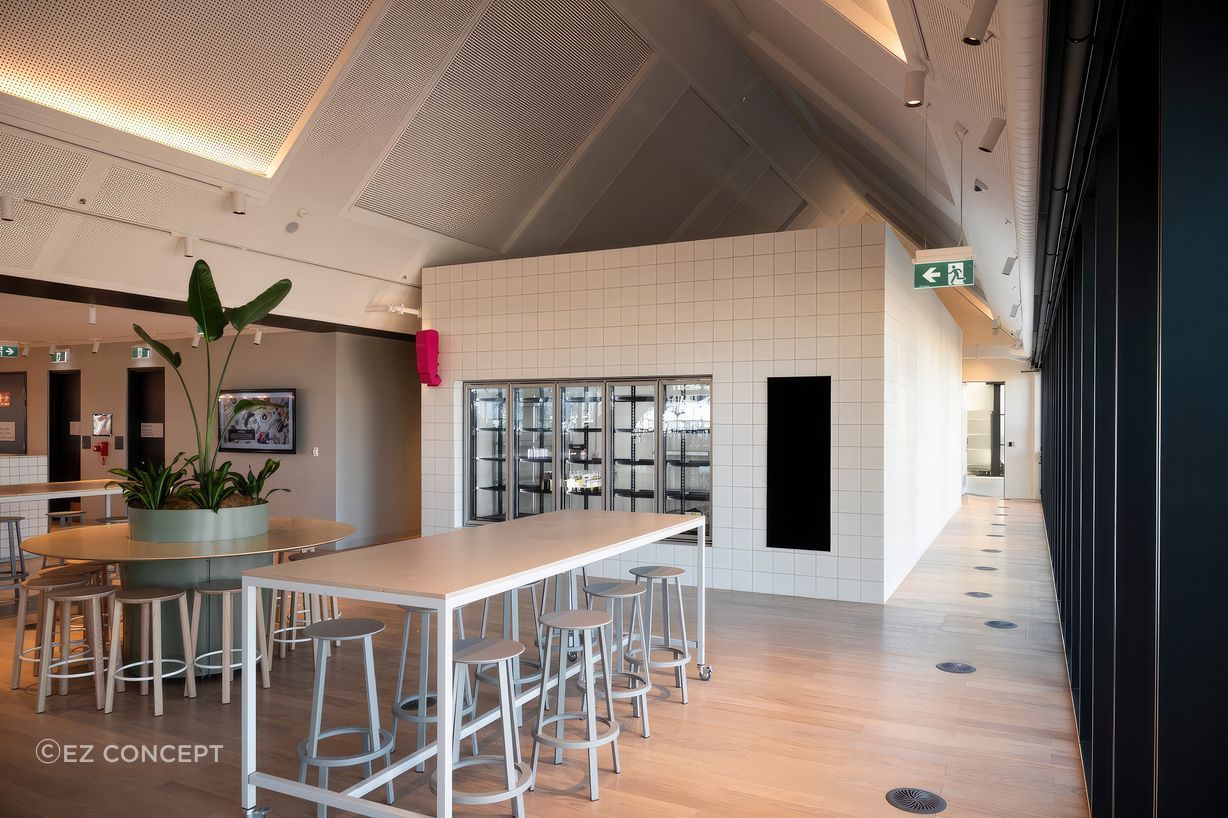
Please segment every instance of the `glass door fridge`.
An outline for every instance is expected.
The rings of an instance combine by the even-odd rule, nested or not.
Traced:
[[[604,399],[602,383],[561,385],[559,406],[561,439],[559,452],[562,483],[559,506],[566,509],[603,509],[603,473]]]
[[[654,488],[656,481],[656,381],[630,383],[612,383],[609,387],[610,440],[609,455],[612,460],[609,472],[610,477],[611,509],[621,511],[655,511],[657,506]]]
[[[468,388],[468,414],[466,518],[468,523],[498,522],[506,519],[508,498],[506,488],[507,460],[507,419],[506,414],[507,388],[497,386],[478,386]]]
[[[668,513],[702,513],[708,517],[710,531],[712,499],[711,383],[664,382],[662,386],[663,403],[661,417],[663,440],[663,512]]]
[[[515,488],[514,515],[518,518],[554,511],[555,427],[554,385],[513,386],[513,445],[512,482]]]

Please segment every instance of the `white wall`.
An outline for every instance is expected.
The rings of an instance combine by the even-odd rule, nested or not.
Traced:
[[[424,269],[424,326],[440,330],[442,387],[423,390],[423,534],[461,525],[462,433],[461,383],[466,380],[691,375],[713,376],[714,548],[709,562],[713,587],[879,603],[884,600],[884,262],[887,233],[880,223]],[[766,377],[827,374],[833,378],[831,552],[766,549]],[[693,546],[658,544],[598,567],[604,574],[621,576],[634,565],[656,560],[686,566],[694,564]],[[958,424],[959,346],[957,329],[954,349],[924,347],[955,372],[951,394]],[[936,486],[958,504],[958,459],[951,481]],[[941,317],[927,309],[914,319],[922,327]]]
[[[1038,422],[1039,374],[1022,372],[1030,367],[1026,361],[997,358],[975,359],[966,357],[963,362],[963,380],[967,382],[996,381],[1005,382],[1005,432],[1007,445],[1004,456],[1006,497],[1010,499],[1039,499],[1038,457],[1039,437]]]
[[[891,232],[886,237],[885,338],[885,492],[884,593],[888,599],[959,507],[963,479],[962,430],[961,330],[932,290],[914,290],[911,257]]]

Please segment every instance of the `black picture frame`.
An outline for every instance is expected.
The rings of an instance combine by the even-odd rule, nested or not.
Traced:
[[[218,450],[223,452],[242,453],[297,454],[297,390],[293,388],[272,389],[229,389],[220,391],[218,399]],[[231,407],[244,398],[266,400],[276,404],[283,404],[285,408],[279,411],[267,408],[244,410],[238,418],[232,417]]]

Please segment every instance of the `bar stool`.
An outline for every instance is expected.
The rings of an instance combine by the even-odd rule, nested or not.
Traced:
[[[196,698],[195,675],[189,671],[189,663],[193,655],[186,592],[180,589],[155,586],[120,590],[116,594],[111,619],[111,650],[107,678],[105,712],[109,714],[113,709],[114,692],[117,684],[122,693],[124,682],[141,682],[141,695],[148,695],[149,681],[153,682],[155,716],[163,716],[163,679],[183,674],[185,678],[184,698]],[[178,602],[184,660],[162,658],[162,605],[169,602]],[[122,623],[125,606],[138,606],[140,610],[140,660],[122,665]],[[123,674],[128,669],[140,667],[143,673],[148,667],[149,675],[127,676]],[[164,671],[163,666],[167,663],[180,666],[170,671]],[[152,660],[149,652],[152,645]]]
[[[113,619],[115,615],[115,588],[107,586],[82,586],[47,591],[43,597],[43,612],[41,630],[41,644],[54,646],[53,637],[56,604],[63,605],[60,635],[60,657],[58,661],[51,658],[51,650],[39,667],[36,713],[44,713],[53,678],[60,680],[60,695],[66,695],[68,679],[92,676],[94,681],[96,708],[100,710],[104,708],[104,649],[102,615],[102,600],[108,600]],[[70,616],[70,608],[75,603],[80,603],[84,611],[86,638],[86,649],[75,656],[71,650],[71,633],[66,624]],[[56,672],[55,668],[65,668],[88,661],[92,666],[84,672]]]
[[[102,525],[111,525],[127,523],[129,521],[127,516],[105,516],[100,518],[96,518],[95,522]]]
[[[543,667],[540,655],[540,646],[542,642],[542,630],[539,623],[539,617],[544,610],[545,600],[545,584],[541,586],[540,607],[538,583],[515,588],[502,594],[503,609],[502,638],[520,642],[521,626],[520,592],[527,589],[531,594],[532,628],[535,635],[534,642],[539,648],[538,659],[526,659],[518,655],[512,659],[513,667],[512,681],[514,689],[519,693],[522,687],[541,681]],[[497,669],[492,665],[488,667],[478,667],[475,671],[475,680],[492,685],[498,685]],[[484,602],[480,635],[482,639],[488,638],[488,625],[490,602],[489,596]],[[515,708],[517,727],[523,724],[522,707]]]
[[[59,523],[61,528],[70,527],[74,524],[83,525],[85,512],[81,510],[70,510],[66,511],[49,512],[47,516],[49,524],[53,521]]]
[[[306,784],[307,766],[318,767],[318,786],[327,789],[329,769],[364,764],[366,776],[371,776],[371,761],[382,756],[390,766],[394,740],[391,732],[380,727],[373,649],[373,637],[385,629],[384,623],[375,620],[355,618],[337,618],[311,624],[304,631],[315,644],[315,676],[313,685],[310,728],[308,737],[298,743],[297,749],[300,763],[299,781]],[[321,730],[327,667],[332,643],[361,640],[364,661],[366,700],[369,722],[367,726],[345,726]],[[320,742],[336,736],[357,734],[363,736],[363,751],[348,755],[320,755]],[[393,784],[390,780],[386,785],[386,797],[389,804],[394,802]],[[322,803],[317,809],[317,817],[322,818],[328,812]]]
[[[647,587],[638,583],[611,581],[584,586],[591,606],[594,600],[604,600],[605,610],[612,614],[611,657],[613,663],[598,676],[599,688],[606,688],[612,679],[625,679],[628,686],[613,689],[610,694],[614,700],[632,700],[633,716],[641,718],[643,738],[650,738],[648,695],[652,688],[651,676],[644,661],[647,657],[642,648],[650,642],[641,600],[647,592]],[[629,630],[624,634],[625,600],[631,601]],[[635,636],[640,640],[641,650],[636,654],[632,654],[632,643]]]
[[[20,524],[25,518],[21,516],[0,516],[0,525],[4,526],[6,534],[9,569],[3,580],[0,580],[0,588],[11,588],[17,597],[21,582],[27,578],[28,574],[25,564]]]
[[[659,643],[654,641],[650,651],[665,651],[673,657],[666,660],[656,660],[649,658],[649,670],[673,669],[675,673],[675,686],[681,690],[681,704],[688,703],[686,667],[691,660],[684,615],[680,578],[686,572],[681,567],[654,565],[634,567],[629,572],[635,576],[637,585],[642,579],[646,582],[648,589],[646,604],[647,612],[647,631],[651,640],[654,617],[653,581],[659,582],[663,613],[663,635]],[[672,634],[671,607],[669,587],[673,583],[678,609],[678,619],[680,634],[680,641],[676,645]]]
[[[32,662],[39,666],[41,658],[42,639],[44,616],[43,595],[58,590],[83,587],[90,583],[89,577],[80,575],[60,576],[41,575],[24,580],[19,587],[16,615],[16,631],[13,648],[11,689],[18,689],[20,685],[21,669],[21,662]],[[34,647],[26,648],[24,642],[29,599],[31,592],[39,594],[35,609],[37,613],[36,643]],[[64,624],[63,631],[71,634],[71,628]],[[36,677],[41,671],[41,667],[36,667]],[[61,654],[66,655],[62,645]],[[52,643],[52,648],[60,645]]]
[[[434,612],[430,609],[403,605],[405,613],[402,644],[394,702],[392,706],[392,737],[396,739],[400,722],[405,721],[417,725],[417,750],[425,746],[427,725],[438,722],[438,714],[426,712],[437,702],[437,693],[430,690],[429,660],[431,623]],[[416,614],[419,618],[421,631],[418,660],[419,673],[417,693],[404,696],[404,681],[413,619]],[[476,711],[476,688],[470,685],[466,672],[464,693],[465,699],[464,714],[472,716]],[[459,640],[466,641],[462,609],[456,608],[456,633]],[[478,755],[477,733],[472,736],[473,755]],[[416,772],[425,772],[425,763],[417,765]]]
[[[222,670],[222,704],[230,703],[233,671],[242,667],[242,648],[233,646],[234,601],[242,591],[240,580],[225,579],[199,584],[193,590],[192,614],[190,632],[194,668],[208,671]],[[200,621],[205,603],[210,598],[220,598],[222,609],[222,649],[198,653]],[[267,643],[264,618],[264,604],[257,604],[257,645],[263,648]],[[257,652],[257,660],[260,664],[262,688],[270,688],[268,651]],[[214,656],[219,656],[217,665],[207,661]]]
[[[523,762],[514,713],[513,661],[526,650],[524,645],[512,640],[490,638],[475,640],[459,640],[454,653],[455,673],[454,756],[453,771],[475,766],[502,766],[505,771],[506,789],[482,791],[475,791],[453,788],[453,802],[457,804],[476,805],[490,804],[509,800],[513,801],[513,816],[524,817],[523,793],[533,785],[533,771]],[[459,759],[460,731],[465,712],[464,699],[469,667],[496,667],[500,703],[499,715],[503,744],[503,755],[475,755],[464,759]],[[430,778],[431,791],[437,791],[437,770]]]
[[[272,655],[274,645],[278,646],[278,658],[285,658],[287,647],[292,651],[300,644],[311,642],[310,636],[300,635],[300,631],[314,623],[340,617],[341,613],[338,598],[288,590],[275,593],[270,621],[273,626],[268,635],[268,655]],[[286,561],[296,561],[325,555],[329,552],[303,551],[288,555]]]
[[[596,715],[596,694],[601,685],[597,684],[597,655],[594,651],[594,633],[599,640],[602,666],[610,669],[610,652],[605,630],[613,620],[608,612],[581,609],[550,612],[539,618],[544,630],[544,671],[541,682],[537,723],[533,728],[532,780],[536,783],[536,771],[542,745],[555,748],[555,764],[562,763],[562,751],[566,749],[586,749],[588,753],[588,776],[591,800],[598,801],[597,749],[606,744],[612,745],[613,765],[615,773],[621,772],[617,740],[621,728],[613,715],[613,702],[608,685],[604,690],[606,717]],[[581,678],[585,686],[582,710],[566,711],[566,692],[568,661],[566,646],[568,635],[575,633],[578,644],[582,644]],[[556,632],[559,640],[557,687],[557,705],[553,715],[546,717],[549,671]],[[586,726],[584,739],[565,739],[564,729],[566,721],[583,721]],[[546,734],[549,725],[556,725],[555,735]]]

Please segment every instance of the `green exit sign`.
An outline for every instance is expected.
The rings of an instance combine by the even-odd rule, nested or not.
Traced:
[[[19,351],[18,347],[10,345],[0,345],[0,358],[15,358],[19,356]]]
[[[69,356],[69,350],[59,350],[50,353],[50,362],[55,364],[68,362]]]
[[[138,345],[131,348],[131,359],[136,360],[147,360],[152,358],[152,350],[148,347]]]
[[[974,284],[974,260],[970,259],[960,259],[914,263],[914,289],[970,286]]]

